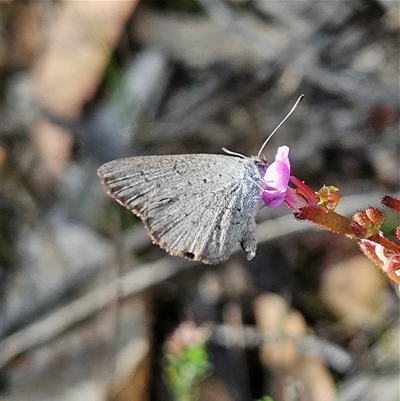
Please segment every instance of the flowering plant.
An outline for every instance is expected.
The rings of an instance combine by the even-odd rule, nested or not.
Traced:
[[[309,221],[326,230],[345,235],[357,241],[360,248],[368,258],[378,266],[391,280],[400,286],[400,245],[386,238],[380,229],[385,219],[385,214],[380,210],[374,207],[369,207],[365,209],[356,211],[352,217],[348,218],[335,212],[340,199],[340,195],[337,188],[333,186],[324,186],[316,193],[302,181],[290,174],[289,148],[285,146],[278,148],[275,160],[267,169],[263,178],[265,185],[262,196],[263,202],[269,207],[276,207],[283,203],[292,210],[296,219]],[[400,213],[400,200],[392,196],[387,195],[382,198],[382,205]],[[395,237],[400,241],[400,225],[395,230]]]
[[[206,341],[211,333],[207,326],[197,326],[191,321],[187,321],[182,323],[168,339],[165,344],[165,366],[164,373],[166,382],[175,400],[180,401],[194,401],[198,399],[199,388],[202,381],[210,372],[211,366],[206,349]]]

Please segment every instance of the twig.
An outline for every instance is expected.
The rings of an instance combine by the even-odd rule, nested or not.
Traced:
[[[253,348],[263,344],[291,341],[299,346],[299,352],[316,354],[330,366],[340,373],[344,373],[350,369],[353,363],[353,359],[350,354],[341,347],[331,342],[312,335],[294,336],[288,336],[276,331],[266,330],[261,330],[255,327],[247,325],[240,327],[236,327],[228,325],[215,325],[213,328],[213,335],[210,340],[215,343],[227,347],[240,346],[248,348]]]

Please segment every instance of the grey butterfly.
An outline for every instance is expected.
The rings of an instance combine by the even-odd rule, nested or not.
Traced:
[[[288,114],[262,145],[257,157],[246,157],[237,153],[225,151],[231,155],[200,154],[132,157],[111,161],[98,168],[98,175],[112,197],[141,218],[153,242],[173,255],[179,256],[209,264],[217,264],[227,259],[239,243],[250,261],[255,255],[257,246],[255,217],[260,206],[261,196],[266,184],[263,180],[268,164],[260,156],[266,143],[291,114],[304,96],[301,96]]]
[[[211,154],[189,154],[185,155],[145,156],[114,160],[99,167],[98,174],[110,195],[141,218],[154,242],[171,254],[210,264],[220,263],[229,257],[236,245],[241,245],[249,260],[255,256],[257,242],[255,234],[255,219],[260,203],[262,188],[262,175],[268,165],[259,158],[241,158],[232,156]]]

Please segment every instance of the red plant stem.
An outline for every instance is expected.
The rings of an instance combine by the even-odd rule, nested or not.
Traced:
[[[377,233],[372,236],[368,238],[368,239],[377,243],[381,245],[385,248],[394,252],[400,254],[400,245],[398,245],[382,236],[378,233]]]

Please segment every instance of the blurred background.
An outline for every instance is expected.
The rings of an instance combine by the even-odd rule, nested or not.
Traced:
[[[362,254],[354,241],[295,220],[285,207],[259,210],[258,255],[249,263],[241,251],[219,266],[207,266],[169,256],[151,242],[138,218],[108,197],[95,172],[106,161],[125,156],[184,153],[221,153],[221,147],[253,156],[303,92],[306,98],[266,147],[264,154],[271,161],[278,146],[289,145],[293,174],[316,190],[325,185],[339,186],[342,196],[337,212],[348,215],[369,205],[379,206],[382,195],[400,193],[399,73],[400,6],[398,1],[356,0],[336,1],[192,0],[56,1],[1,1],[0,108],[0,188],[1,396],[3,400],[122,401],[174,401],[165,379],[165,344],[168,337],[184,320],[210,328],[206,346],[211,368],[200,388],[200,400],[252,401],[268,394],[276,401],[400,401],[399,362],[399,296],[384,275]],[[384,228],[389,237],[400,218],[388,212]]]

